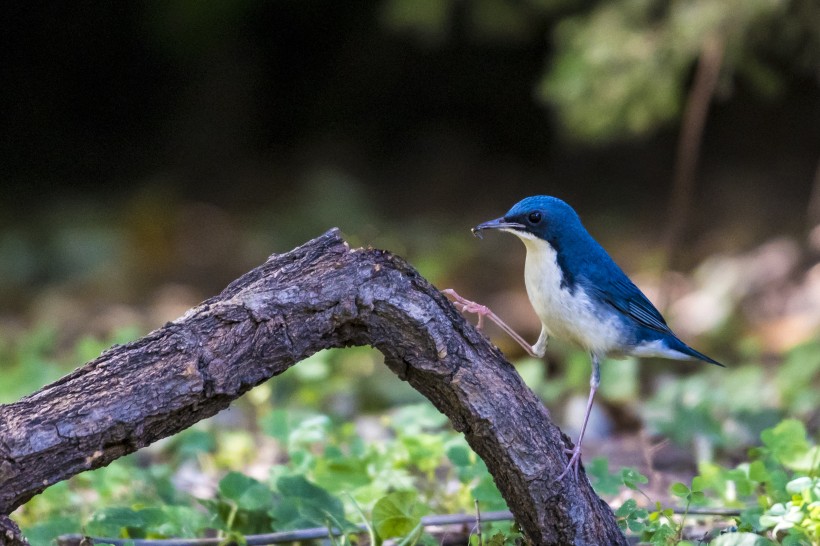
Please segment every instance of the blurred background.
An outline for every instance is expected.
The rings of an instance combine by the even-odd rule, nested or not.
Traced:
[[[615,0],[391,0],[340,2],[326,0],[230,1],[160,0],[124,3],[18,2],[6,7],[2,22],[0,117],[0,402],[11,402],[96,355],[111,342],[133,339],[179,315],[273,253],[281,253],[338,225],[352,244],[383,247],[405,257],[435,284],[491,306],[526,337],[534,341],[540,328],[523,291],[523,246],[503,235],[473,239],[468,228],[502,214],[524,196],[550,193],[571,203],[594,235],[662,310],[682,338],[729,366],[725,371],[690,363],[620,361],[608,364],[593,439],[657,433],[682,445],[683,467],[718,453],[735,456],[784,415],[799,417],[815,435],[820,423],[816,397],[820,374],[820,6],[815,0]],[[320,355],[267,386],[249,404],[310,406],[345,419],[419,399],[378,364],[379,354],[353,350]],[[555,343],[544,361],[532,361],[498,331],[487,332],[518,364],[522,373],[569,429],[586,395],[589,362],[570,347]]]

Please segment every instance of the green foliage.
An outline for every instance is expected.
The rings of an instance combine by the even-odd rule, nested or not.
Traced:
[[[618,0],[583,4],[575,0],[536,0],[514,3],[497,0],[468,0],[459,4],[452,1],[384,0],[381,11],[381,24],[395,33],[411,36],[426,47],[439,47],[451,37],[465,34],[474,40],[506,45],[534,38],[546,23],[554,50],[537,90],[540,100],[554,107],[569,138],[592,143],[642,135],[677,119],[682,111],[693,67],[708,43],[722,51],[720,67],[722,74],[721,95],[728,95],[733,79],[742,79],[750,88],[767,97],[777,97],[789,76],[785,69],[810,75],[820,60],[820,29],[816,24],[820,14],[815,2],[776,0],[677,0],[666,2],[655,0]]]
[[[808,441],[806,429],[803,423],[794,419],[787,419],[771,429],[764,430],[761,434],[761,439],[764,445],[759,451],[758,455],[762,458],[772,458],[786,468],[803,472],[808,472],[815,470],[820,459],[820,449],[816,446],[812,447]]]
[[[644,484],[648,482],[648,478],[639,473],[635,468],[623,468],[616,474],[609,473],[607,459],[599,457],[592,460],[586,467],[587,473],[596,492],[601,495],[614,495],[618,493],[623,486],[633,490],[639,490],[639,484]]]
[[[365,518],[377,542],[394,537],[404,544],[429,543],[420,523],[421,516],[432,511],[451,512],[468,510],[476,499],[484,512],[506,507],[486,468],[460,435],[442,429],[443,419],[427,405],[403,407],[386,423],[391,436],[370,442],[362,440],[353,427],[333,423],[327,416],[305,412],[297,417],[278,410],[259,418],[264,428],[286,449],[287,463],[273,467],[268,483],[235,471],[225,473],[212,498],[195,499],[179,492],[170,485],[171,467],[164,463],[141,469],[132,456],[50,488],[26,505],[20,515],[26,531],[33,537],[53,537],[55,533],[78,532],[122,538],[160,538],[201,535],[213,528],[238,541],[244,534],[313,527],[334,527],[346,533],[358,533],[348,519],[355,513]],[[669,490],[685,509],[680,515],[656,502],[650,510],[631,498],[615,511],[620,527],[652,545],[686,545],[683,535],[689,505],[741,506],[743,513],[736,521],[739,532],[721,536],[717,544],[810,544],[820,538],[820,455],[799,421],[787,420],[761,433],[761,446],[750,451],[750,460],[732,469],[705,462],[691,484],[674,483]],[[593,459],[588,466],[589,474],[599,494],[616,494],[624,487],[639,492],[647,478],[629,467],[610,473],[605,459]],[[217,442],[202,430],[192,430],[168,445],[186,454],[180,460],[217,461]],[[492,544],[513,544],[518,533],[508,525],[493,524],[485,542]],[[100,509],[83,517],[72,510],[77,498],[92,492]],[[457,491],[444,492],[439,485],[443,481],[461,484]],[[760,542],[758,533],[769,532],[778,542]]]
[[[287,407],[289,411],[298,413],[303,410],[318,411],[336,416],[350,418],[364,411],[373,411],[422,401],[423,396],[406,384],[395,380],[395,376],[382,364],[383,356],[373,349],[366,347],[353,347],[342,350],[326,350],[320,351],[280,375],[274,380],[261,385],[249,393],[247,399],[258,413],[266,413],[274,400],[276,407]]]
[[[681,498],[685,503],[684,515],[676,520],[673,508],[663,507],[660,502],[655,502],[654,509],[650,511],[639,506],[637,501],[633,498],[628,499],[614,512],[619,526],[623,531],[638,534],[643,542],[660,546],[689,544],[682,539],[687,509],[690,504],[702,504],[706,500],[703,492],[694,490],[682,483],[675,483],[670,488],[670,493],[675,497]],[[603,485],[608,491],[617,491],[619,485],[640,492],[639,484],[648,483],[647,478],[634,469],[628,468],[623,469],[616,475],[609,474],[604,459],[594,460],[592,466],[597,483],[593,483],[598,492]]]
[[[258,424],[257,432],[205,422],[140,453],[47,489],[14,514],[34,543],[46,543],[57,534],[81,532],[126,538],[196,537],[212,531],[240,542],[245,534],[312,527],[333,527],[346,533],[336,543],[351,543],[352,520],[367,525],[375,542],[394,537],[406,544],[431,542],[418,523],[422,514],[472,511],[476,499],[482,511],[502,510],[507,507],[486,467],[461,436],[450,430],[446,418],[428,403],[405,405],[380,418],[359,418],[354,422],[307,408],[337,396],[377,368],[372,351],[323,351],[294,369],[301,372],[254,389],[238,407]],[[754,431],[761,444],[749,451],[748,460],[730,469],[704,460],[691,484],[677,483],[670,490],[684,508],[705,503],[743,510],[736,520],[738,531],[716,538],[716,544],[803,544],[818,540],[820,452],[800,420],[778,420],[781,403],[811,415],[810,397],[818,369],[813,360],[820,355],[820,344],[812,343],[790,352],[785,367],[799,374],[799,381],[791,381],[781,367],[773,380],[754,366],[740,366],[713,378],[710,369],[667,387],[648,407],[655,413],[651,422],[680,441],[690,441],[698,434],[712,434],[715,447],[741,443]],[[687,518],[656,502],[646,506],[631,498],[616,511],[620,526],[651,544],[687,544],[682,535]],[[44,329],[0,349],[10,362],[42,362],[57,366],[95,357],[106,343],[85,339],[63,357],[54,357],[55,334]],[[640,493],[648,479],[629,467],[610,473],[606,459],[594,459],[585,466],[598,493],[615,496],[627,489]],[[512,544],[521,536],[511,523],[485,524],[484,544]],[[571,388],[584,388],[589,361],[578,357],[554,394],[558,397]],[[613,404],[637,390],[637,377],[629,361],[624,363],[627,378],[607,397]],[[542,363],[523,361],[522,372],[538,390],[547,389]],[[202,483],[195,496],[183,490],[176,481],[182,469],[194,469]],[[266,476],[243,474],[248,467],[270,466],[270,460],[279,461]],[[287,405],[289,409],[271,409],[270,399]],[[209,491],[209,477],[223,476]],[[693,415],[699,416],[697,428],[686,422]],[[776,542],[756,541],[765,533]],[[728,429],[744,431],[732,437]],[[338,366],[347,373],[333,373]]]
[[[750,450],[750,461],[730,470],[708,462],[701,465],[699,475],[694,478],[691,486],[677,482],[670,487],[670,494],[681,500],[683,511],[678,517],[672,510],[657,503],[652,511],[640,508],[634,499],[626,500],[615,512],[622,529],[640,534],[642,540],[654,545],[682,545],[690,543],[682,539],[685,521],[691,505],[737,506],[745,509],[737,520],[738,533],[731,533],[717,538],[712,544],[733,545],[758,545],[779,544],[790,546],[819,543],[820,539],[820,450],[807,439],[805,427],[796,420],[786,420],[761,433],[762,447]],[[605,462],[595,460],[590,467],[598,482],[611,491],[618,480],[607,472]],[[773,543],[758,534],[766,531],[778,541]]]
[[[84,527],[84,532],[89,535],[103,537],[159,539],[185,536],[191,536],[207,526],[208,520],[207,516],[192,507],[167,505],[150,508],[137,509],[125,507],[112,507],[100,509],[93,514]]]
[[[816,389],[812,388],[820,378],[820,342],[814,341],[791,349],[785,356],[785,363],[772,373],[759,363],[754,362],[725,369],[708,368],[700,373],[663,385],[650,400],[644,403],[642,409],[648,426],[681,445],[706,447],[699,459],[710,459],[712,451],[750,445],[767,428],[772,427],[788,415],[803,417],[809,420],[816,410]]]
[[[345,529],[354,527],[345,518],[344,506],[341,500],[324,489],[307,480],[302,476],[282,476],[277,479],[275,488],[280,494],[278,501],[270,513],[278,529],[295,529],[315,527],[335,527]]]
[[[628,499],[615,511],[615,515],[618,520],[619,527],[624,531],[628,530],[634,533],[637,533],[645,529],[646,526],[644,522],[649,513],[644,509],[639,508],[635,499]]]
[[[636,499],[628,499],[615,512],[618,523],[622,530],[631,532],[640,536],[642,542],[656,546],[687,546],[693,543],[683,539],[686,518],[691,504],[705,504],[707,500],[703,492],[690,487],[685,484],[678,482],[669,487],[672,496],[680,499],[684,504],[683,512],[678,517],[672,508],[662,506],[660,502],[655,502],[653,511],[638,507]],[[647,478],[640,476],[644,479],[634,480],[645,483]]]
[[[270,530],[272,526],[271,518],[268,512],[274,505],[274,500],[272,492],[266,485],[243,474],[236,472],[229,472],[220,482],[216,498],[206,502],[206,506],[217,515],[217,522],[219,527],[224,530],[245,533],[262,533]]]
[[[135,456],[123,458],[104,468],[89,472],[54,486],[28,503],[16,516],[30,536],[53,538],[58,533],[82,532],[98,536],[129,538],[199,537],[211,530],[218,530],[222,537],[240,540],[243,535],[317,527],[336,528],[346,533],[359,532],[348,519],[357,513],[370,513],[366,520],[379,540],[398,537],[406,544],[431,541],[420,524],[421,516],[431,511],[452,512],[471,510],[474,498],[479,499],[483,511],[507,508],[482,461],[470,450],[462,436],[443,428],[447,420],[427,404],[400,408],[385,423],[389,437],[365,442],[353,426],[335,423],[323,414],[272,410],[259,417],[260,426],[283,450],[287,462],[272,467],[267,482],[236,471],[226,471],[210,498],[195,498],[180,491],[169,482],[178,465],[196,464],[212,469],[234,459],[223,454],[225,434],[238,435],[237,431],[208,432],[198,428],[180,434],[165,446],[178,458],[144,468],[137,466]],[[92,513],[77,511],[79,498],[93,495],[98,509]],[[487,526],[506,537],[518,536],[508,524]],[[441,479],[451,484],[446,492],[440,487]]]
[[[677,118],[682,111],[690,70],[706,46],[724,50],[721,61],[724,78],[738,73],[763,94],[775,95],[780,87],[779,76],[758,57],[761,46],[756,40],[761,28],[794,16],[785,9],[787,2],[780,0],[712,0],[660,2],[653,0],[619,0],[598,3],[591,9],[561,21],[554,34],[556,54],[540,86],[541,99],[555,106],[568,134],[573,138],[586,141],[603,141],[625,136],[642,135]],[[820,37],[815,29],[813,38],[816,42]]]
[[[429,509],[418,501],[417,495],[413,492],[406,491],[391,493],[375,502],[372,512],[373,526],[380,540],[388,538],[399,537],[406,537],[410,540],[407,544],[415,544],[421,536],[423,529],[421,518]]]
[[[778,368],[776,383],[781,401],[787,414],[796,416],[807,415],[817,408],[817,390],[808,387],[820,383],[820,340],[814,340],[794,348],[786,354],[784,361]]]
[[[555,105],[568,132],[577,139],[597,140],[619,134],[640,134],[660,123],[678,116],[682,103],[684,70],[692,52],[673,47],[662,26],[650,24],[652,2],[627,1],[603,3],[590,13],[567,19],[558,26],[555,36],[558,51],[550,71],[539,89],[542,99]]]
[[[192,506],[184,504],[191,501],[171,484],[171,469],[166,465],[155,465],[144,469],[136,465],[134,456],[128,456],[107,467],[81,474],[69,481],[56,484],[27,503],[18,513],[18,520],[33,544],[46,544],[58,534],[83,532],[106,536],[129,538],[166,538],[178,536],[191,536],[205,528],[209,518]],[[92,514],[88,513],[89,498],[101,508]],[[48,538],[39,541],[33,537]]]

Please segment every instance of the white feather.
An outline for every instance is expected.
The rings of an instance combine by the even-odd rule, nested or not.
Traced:
[[[557,261],[557,253],[547,242],[528,233],[512,230],[506,230],[520,238],[526,246],[527,252],[525,266],[525,284],[530,301],[546,332],[558,338],[574,343],[591,352],[602,357],[608,354],[630,352],[628,348],[622,346],[622,327],[614,313],[594,304],[580,285],[576,285],[572,293],[567,286],[561,287],[563,277]]]
[[[629,354],[639,357],[661,357],[679,360],[696,360],[693,356],[686,354],[670,348],[661,339],[649,342],[644,342],[630,349]]]

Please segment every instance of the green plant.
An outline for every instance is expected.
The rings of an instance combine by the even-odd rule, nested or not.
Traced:
[[[809,441],[804,425],[799,421],[788,419],[761,433],[762,446],[749,450],[749,461],[730,469],[711,463],[701,463],[699,475],[693,478],[691,487],[681,483],[672,484],[670,493],[683,502],[680,514],[656,501],[652,511],[639,507],[635,499],[626,500],[615,512],[622,529],[640,534],[642,540],[654,545],[674,545],[681,546],[691,544],[683,538],[684,525],[691,506],[710,504],[723,507],[732,506],[743,508],[736,520],[737,533],[730,533],[720,537],[713,543],[725,546],[780,544],[784,546],[807,546],[820,542],[820,449]],[[626,479],[627,470],[622,470],[620,475],[609,474],[604,460],[595,460],[590,465],[591,475],[595,477],[596,486],[610,492],[621,484],[630,486]],[[765,532],[774,542],[761,536]]]
[[[430,537],[417,529],[420,513],[472,511],[476,499],[482,512],[507,508],[484,463],[449,426],[446,418],[426,402],[382,410],[399,399],[416,400],[417,394],[378,401],[379,416],[361,416],[359,407],[339,412],[330,410],[374,371],[381,369],[372,350],[325,351],[293,368],[289,375],[258,387],[237,404],[232,417],[244,420],[249,426],[226,428],[218,417],[105,467],[51,487],[14,514],[34,544],[46,544],[57,534],[81,532],[129,538],[195,537],[216,529],[226,538],[239,539],[248,533],[319,526],[354,532],[350,520],[366,526],[375,538],[400,529],[407,544],[430,542]],[[710,429],[715,446],[744,445],[752,431],[760,437],[760,446],[749,450],[747,461],[729,468],[704,460],[691,484],[676,484],[672,491],[685,507],[706,502],[713,506],[738,508],[737,532],[714,538],[717,544],[738,546],[740,540],[775,540],[768,543],[790,546],[818,541],[818,484],[820,454],[800,420],[777,421],[783,407],[809,417],[819,344],[807,344],[786,355],[789,369],[801,372],[800,381],[792,381],[780,369],[772,379],[754,366],[739,366],[714,386],[710,369],[670,386],[649,405],[658,410],[653,422],[686,439]],[[55,332],[42,328],[13,343],[0,344],[0,362],[12,370],[53,366],[55,373],[97,355],[107,343],[89,338],[57,351]],[[685,544],[683,529],[688,517],[654,501],[642,507],[637,500],[626,501],[616,512],[622,528],[653,544]],[[524,361],[521,370],[535,389],[556,399],[584,384],[588,363],[568,352],[567,376],[559,383],[545,381],[541,362]],[[629,467],[610,474],[605,458],[587,462],[587,472],[599,494],[616,496],[625,488],[639,492],[648,479]],[[484,544],[514,544],[521,536],[512,522],[482,524]],[[638,387],[633,361],[614,371],[628,378],[607,397],[613,405],[630,398]],[[180,485],[180,474],[193,472],[199,487],[188,491]],[[392,505],[403,524],[391,528],[384,510]],[[692,413],[700,416],[701,430],[685,425]],[[355,541],[349,533],[333,539],[339,545]],[[135,331],[123,331],[116,342],[135,336]],[[395,386],[395,379],[387,374],[382,380]],[[729,434],[727,423],[743,433]],[[351,374],[333,373],[340,366]],[[318,402],[326,412],[316,412]]]

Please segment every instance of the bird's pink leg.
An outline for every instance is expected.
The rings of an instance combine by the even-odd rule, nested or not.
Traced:
[[[571,456],[565,469],[555,480],[556,482],[561,480],[572,470],[574,476],[577,481],[582,447],[582,443],[593,405],[594,398],[600,383],[600,366],[598,357],[592,353],[592,365],[593,369],[590,381],[590,391],[583,422],[579,437],[577,442],[572,450],[566,449],[565,452]]]
[[[480,330],[483,326],[483,318],[486,317],[497,325],[520,345],[521,345],[530,356],[537,357],[544,355],[538,355],[532,347],[518,334],[508,325],[487,307],[462,297],[452,289],[446,289],[441,291],[454,300],[454,304],[460,312],[474,313],[478,316],[477,327]]]

